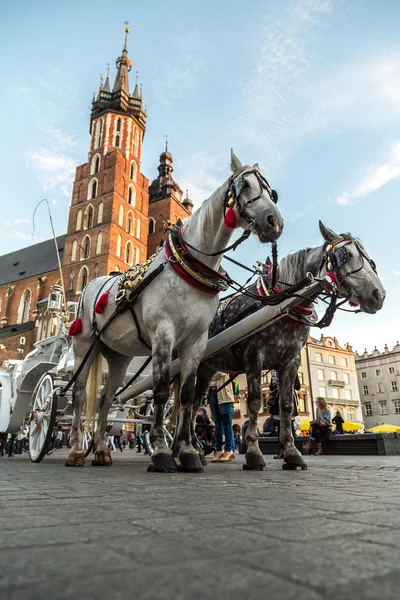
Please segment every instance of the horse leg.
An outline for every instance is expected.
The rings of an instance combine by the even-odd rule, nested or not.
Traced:
[[[92,461],[92,466],[112,466],[112,460],[110,451],[106,444],[106,428],[108,415],[117,390],[122,384],[131,358],[125,356],[110,350],[104,350],[103,354],[107,361],[108,365],[108,372],[107,381],[101,394],[98,418],[94,441],[94,458]]]
[[[291,420],[293,409],[294,384],[298,369],[299,361],[296,356],[296,359],[287,365],[284,369],[279,371],[279,387],[280,409],[280,444],[284,454],[284,468],[291,469],[295,469],[298,467],[305,469],[306,464],[302,456],[295,446],[292,431]]]
[[[246,373],[248,388],[248,397],[247,402],[249,418],[249,424],[246,433],[245,439],[247,448],[246,455],[246,463],[242,466],[246,470],[262,470],[266,465],[259,446],[258,425],[258,416],[262,402],[261,382],[262,368],[262,364],[261,360],[257,360],[250,365],[246,365]]]
[[[191,423],[191,433],[192,443],[196,450],[198,451],[202,465],[206,466],[207,464],[203,450],[195,432],[195,421],[197,413],[201,405],[203,400],[209,389],[212,378],[216,372],[205,365],[200,365],[197,373],[197,377],[193,410],[193,417]]]
[[[85,462],[84,451],[82,445],[82,425],[81,421],[82,417],[83,407],[86,400],[86,387],[91,365],[98,355],[100,351],[100,344],[93,349],[83,369],[79,375],[74,385],[72,396],[73,416],[71,428],[70,441],[71,446],[65,466],[72,467],[79,467],[84,466]],[[83,343],[80,339],[79,344],[80,348],[79,349],[79,354],[74,346],[75,356],[75,365],[78,366],[86,354],[91,342]]]
[[[163,427],[165,406],[169,396],[169,375],[173,345],[173,340],[171,335],[165,330],[159,330],[152,341],[153,379],[153,390],[154,412],[153,422],[150,431],[150,440],[155,452],[151,455],[152,464],[148,466],[148,471],[155,472],[175,472],[177,469],[172,450],[166,445]]]
[[[198,450],[192,443],[192,429],[194,417],[193,411],[196,385],[196,376],[198,368],[206,347],[208,339],[208,330],[198,340],[196,343],[192,343],[181,348],[179,352],[179,356],[181,363],[180,415],[179,426],[177,438],[180,449],[179,458],[180,462],[180,466],[179,470],[186,472],[202,472],[203,468]]]

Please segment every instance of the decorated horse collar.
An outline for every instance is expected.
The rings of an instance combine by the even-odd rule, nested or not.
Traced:
[[[299,304],[291,309],[288,316],[283,317],[283,320],[298,326],[309,326],[313,325],[317,322],[318,318],[317,314],[313,306],[309,307],[305,307]],[[273,266],[271,263],[268,267],[267,272],[260,275],[257,281],[257,290],[259,295],[263,297],[273,295],[281,292],[278,286],[272,286],[272,270]]]
[[[216,295],[228,289],[228,285],[224,277],[227,274],[223,271],[219,273],[215,271],[200,261],[191,254],[182,239],[181,231],[181,227],[172,226],[168,237],[164,247],[165,255],[174,271],[183,279],[195,288],[212,295]]]
[[[233,229],[237,227],[235,213],[233,209],[236,208],[238,215],[244,218],[249,224],[251,221],[246,214],[245,207],[259,199],[263,193],[263,188],[267,191],[272,202],[277,203],[278,199],[278,193],[270,187],[269,183],[262,175],[257,168],[248,167],[237,175],[232,175],[229,181],[229,185],[227,193],[224,200],[224,222],[227,227]],[[258,181],[260,188],[259,194],[255,197],[241,204],[239,200],[241,194],[246,185],[245,175],[254,174]]]

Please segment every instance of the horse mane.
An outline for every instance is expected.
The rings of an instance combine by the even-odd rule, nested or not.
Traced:
[[[286,284],[292,285],[298,282],[306,276],[307,272],[316,272],[321,264],[322,256],[328,243],[324,242],[321,246],[303,249],[293,253],[289,254],[280,261],[278,267],[278,279]]]
[[[185,225],[188,225],[190,223],[195,223],[198,227],[199,231],[201,231],[208,227],[213,219],[215,214],[215,203],[221,196],[225,196],[228,186],[229,180],[226,180],[217,190],[213,192],[211,196],[203,201],[199,208],[187,219],[185,219]],[[222,201],[221,203],[221,209],[222,207]]]

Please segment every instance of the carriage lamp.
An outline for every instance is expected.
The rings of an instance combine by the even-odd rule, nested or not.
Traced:
[[[62,311],[63,307],[63,291],[61,286],[55,285],[50,288],[50,295],[49,293],[47,308],[52,317],[57,316]]]

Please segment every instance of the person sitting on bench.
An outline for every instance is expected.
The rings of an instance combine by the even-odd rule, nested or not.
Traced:
[[[317,450],[316,455],[320,455],[323,454],[322,449],[322,442],[326,442],[328,440],[332,430],[332,420],[330,411],[327,407],[325,399],[319,396],[316,400],[317,411],[316,420],[311,422],[311,436],[307,444],[304,446],[304,450],[311,452],[313,443],[315,440],[317,443]]]

